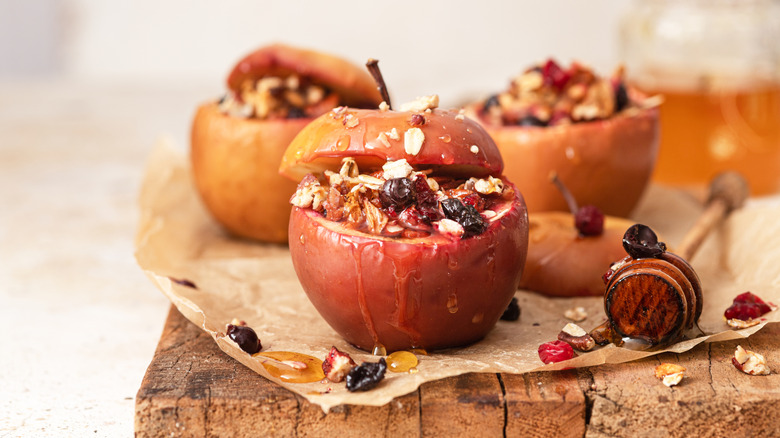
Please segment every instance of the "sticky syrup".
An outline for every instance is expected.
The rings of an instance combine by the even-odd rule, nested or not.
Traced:
[[[397,351],[387,356],[386,360],[389,371],[397,373],[407,372],[418,365],[418,360],[414,353],[407,351]]]
[[[374,347],[372,351],[372,354],[376,356],[386,356],[387,354],[386,348],[381,344],[377,343]]]
[[[316,358],[312,356],[294,352],[278,351],[256,353],[253,357],[259,360],[265,369],[274,377],[288,383],[307,383],[320,381],[325,378],[322,368],[322,360]]]
[[[457,295],[455,294],[451,294],[448,298],[446,305],[449,312],[449,313],[453,314],[458,312],[458,308]]]
[[[448,134],[444,134],[444,135],[439,137],[440,140],[445,143],[449,143],[451,140],[451,136]]]
[[[338,140],[336,144],[336,149],[340,151],[345,151],[349,148],[351,139],[352,138],[348,135],[342,135]]]

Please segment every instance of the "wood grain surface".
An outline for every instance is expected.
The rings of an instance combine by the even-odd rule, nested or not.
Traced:
[[[266,380],[220,351],[211,338],[172,307],[155,354],[136,397],[135,432],[137,437],[179,436],[334,436],[343,437],[384,436],[401,437],[426,436],[619,437],[648,436],[695,437],[738,436],[780,436],[780,375],[750,376],[735,369],[730,360],[738,342],[703,344],[684,354],[665,354],[635,362],[574,370],[517,375],[480,373],[458,376],[424,384],[418,390],[380,407],[341,405],[324,414],[320,407]],[[740,344],[764,355],[770,367],[780,371],[780,325],[774,323]],[[654,368],[661,362],[679,363],[688,369],[684,380],[677,387],[667,388],[654,376]]]

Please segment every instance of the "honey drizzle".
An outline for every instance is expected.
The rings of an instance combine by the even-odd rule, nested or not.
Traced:
[[[417,263],[406,263],[403,257],[417,257],[417,255],[405,253],[401,254],[389,254],[393,263],[394,271],[394,283],[395,301],[396,309],[393,316],[394,326],[399,330],[407,334],[411,345],[415,345],[419,343],[420,337],[419,331],[414,328],[409,322],[414,320],[419,309],[419,303],[412,297],[413,301],[410,301],[410,292],[413,284],[419,284],[419,270],[412,268],[408,269],[404,266],[419,266],[419,260],[415,260]]]
[[[273,351],[271,352],[260,352],[253,355],[269,373],[270,375],[288,383],[308,383],[320,381],[325,378],[324,372],[322,370],[322,361],[315,357],[296,352],[280,351]],[[303,364],[306,368],[299,369],[295,367]]]
[[[356,263],[358,302],[363,320],[372,338],[374,345],[378,346],[382,345],[380,341],[372,318],[368,307],[362,273],[362,255],[367,246],[371,246],[382,245],[378,243],[362,244],[358,243],[352,242],[352,246],[354,259]]]
[[[397,373],[408,372],[417,366],[419,362],[415,354],[408,351],[396,351],[389,355],[386,359],[388,370]]]

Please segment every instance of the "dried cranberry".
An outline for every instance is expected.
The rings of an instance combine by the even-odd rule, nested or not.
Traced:
[[[572,347],[568,343],[558,340],[549,342],[540,345],[538,349],[539,358],[546,364],[559,362],[573,358],[575,355]]]
[[[510,302],[507,308],[503,313],[500,318],[501,320],[510,321],[516,321],[520,318],[521,310],[518,304],[517,298],[513,297]]]
[[[745,321],[749,319],[755,319],[771,311],[771,307],[760,298],[750,292],[746,292],[735,297],[731,306],[726,309],[723,316],[727,319],[737,319]]]
[[[615,112],[619,112],[629,105],[629,99],[625,85],[621,82],[617,84],[615,91]]]
[[[344,380],[349,371],[357,365],[348,354],[340,351],[334,345],[332,347],[322,364],[322,369],[326,376],[326,378],[332,382],[338,383]]]
[[[486,202],[482,197],[475,193],[471,193],[460,199],[465,205],[469,205],[473,207],[478,211],[483,211],[486,207]]]
[[[387,366],[385,359],[381,358],[379,362],[373,363],[369,362],[365,362],[358,366],[351,369],[347,375],[346,380],[346,386],[349,392],[370,390],[376,386],[384,379]]]
[[[431,220],[415,206],[412,206],[402,211],[397,217],[398,222],[405,228],[412,230],[423,231],[429,231],[431,228],[430,224]]]
[[[528,126],[543,127],[547,126],[547,123],[537,118],[532,115],[526,115],[518,120],[517,123],[518,126]]]
[[[379,193],[379,197],[382,207],[399,211],[414,203],[415,199],[415,184],[408,178],[393,178],[385,181]]]
[[[662,242],[658,242],[657,236],[650,227],[640,224],[634,224],[625,233],[623,239],[623,246],[627,253],[635,259],[644,258],[655,258],[666,252],[666,245]]]
[[[255,331],[250,327],[239,325],[227,324],[227,335],[244,351],[250,354],[256,353],[262,349],[261,343]]]
[[[492,107],[498,107],[500,104],[498,99],[498,95],[497,94],[489,97],[485,102],[483,106],[483,110],[484,112],[488,112]]]
[[[560,68],[560,67],[553,59],[549,59],[542,68],[542,73],[545,84],[550,85],[560,91],[570,79],[570,74]]]
[[[470,205],[464,205],[461,201],[456,198],[449,198],[441,201],[442,210],[446,218],[456,221],[462,226],[465,232],[463,236],[471,236],[480,234],[485,230],[487,226],[484,219],[474,207]]]
[[[592,205],[585,205],[577,210],[575,217],[575,225],[580,234],[584,236],[594,236],[601,235],[603,231],[604,219],[603,213],[596,207]]]
[[[436,197],[436,193],[431,189],[427,182],[425,177],[418,175],[414,181],[414,187],[417,199],[418,206],[427,207],[436,207],[437,203]]]

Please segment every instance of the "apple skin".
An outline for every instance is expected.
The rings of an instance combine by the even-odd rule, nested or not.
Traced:
[[[439,174],[464,177],[500,176],[504,165],[500,153],[492,139],[478,123],[465,117],[459,117],[456,111],[435,109],[430,113],[421,113],[425,120],[424,125],[412,125],[411,120],[413,113],[409,112],[366,110],[348,108],[339,113],[330,112],[321,116],[305,127],[289,146],[282,160],[279,171],[289,178],[299,181],[308,173],[320,174],[326,169],[338,171],[342,157],[352,157],[361,169],[378,169],[388,160],[406,159],[409,164],[416,168],[431,168]],[[419,152],[415,154],[405,152],[405,132],[414,128],[421,129],[425,139]],[[356,119],[358,124],[353,127],[344,127],[347,115]],[[387,137],[387,133],[395,129],[398,138]],[[379,139],[383,133],[387,144]],[[471,149],[477,145],[476,153]]]
[[[481,339],[493,328],[515,293],[526,256],[528,240],[528,217],[522,196],[516,191],[514,200],[505,203],[484,233],[463,239],[435,233],[426,238],[404,239],[384,238],[348,229],[336,222],[328,221],[312,210],[293,207],[289,228],[291,255],[296,272],[304,290],[315,307],[332,328],[353,345],[369,352],[381,344],[389,352],[413,348],[432,350],[468,345]]]
[[[605,215],[604,230],[600,236],[580,236],[574,225],[574,218],[570,213],[558,212],[538,212],[529,214],[529,248],[520,288],[551,296],[571,297],[578,296],[603,296],[606,289],[602,277],[613,263],[627,256],[621,243],[624,233],[635,222]]]
[[[608,215],[627,217],[637,204],[648,183],[656,161],[659,142],[659,125],[658,108],[625,110],[608,119],[548,127],[498,126],[482,123],[496,143],[504,160],[504,175],[515,184],[524,195],[530,212],[551,211],[568,211],[568,206],[558,190],[549,180],[551,172],[556,172],[560,180],[564,182],[580,205],[595,205]],[[468,114],[482,122],[476,106],[471,106]],[[639,99],[637,92],[631,92],[632,98]]]
[[[289,219],[289,200],[298,185],[278,174],[278,164],[288,144],[311,119],[291,119],[275,120],[241,119],[222,114],[215,103],[208,103],[199,107],[194,118],[191,135],[191,147],[190,156],[195,184],[205,205],[215,219],[233,235],[268,242],[287,243],[287,227]]]

